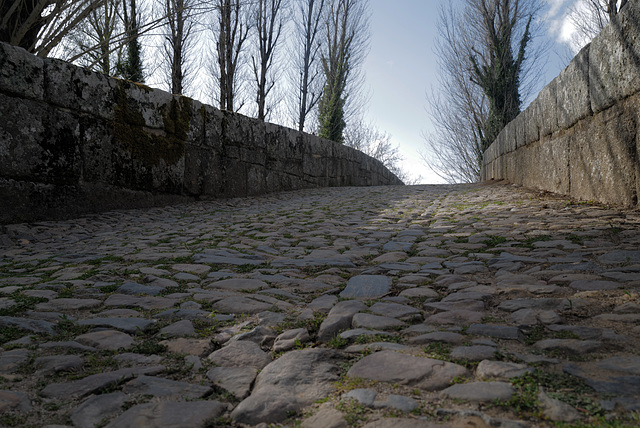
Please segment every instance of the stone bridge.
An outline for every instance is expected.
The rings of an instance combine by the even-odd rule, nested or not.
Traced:
[[[349,427],[553,427],[558,421],[593,426],[638,426],[640,405],[640,212],[573,201],[505,184],[496,185],[348,187],[305,190],[139,210],[105,212],[72,220],[6,225],[0,238],[0,425],[20,427],[170,427],[258,426]]]

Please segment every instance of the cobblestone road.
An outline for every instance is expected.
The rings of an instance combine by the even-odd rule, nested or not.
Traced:
[[[425,186],[321,189],[145,210],[111,212],[68,221],[6,226],[0,240],[0,426],[148,427],[279,426],[328,427],[478,427],[597,426],[640,426],[640,213],[571,201],[510,186]]]

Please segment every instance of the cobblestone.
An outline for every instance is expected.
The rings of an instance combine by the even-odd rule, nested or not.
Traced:
[[[473,423],[495,426],[553,427],[553,421],[569,420],[589,426],[600,422],[639,425],[640,379],[640,212],[581,203],[512,186],[497,184],[318,189],[142,210],[108,212],[72,220],[3,226],[0,238],[0,426],[136,427],[142,418],[152,426],[356,426],[469,426]]]

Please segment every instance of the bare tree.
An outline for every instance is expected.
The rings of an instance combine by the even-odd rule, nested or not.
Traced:
[[[319,114],[320,136],[338,142],[344,142],[343,132],[346,126],[346,119],[354,115],[353,110],[349,111],[357,100],[348,100],[349,96],[356,99],[357,85],[362,83],[360,68],[368,50],[369,9],[366,0],[330,0],[325,21],[325,42],[321,49],[321,59],[325,80],[323,93],[319,101]]]
[[[287,3],[282,0],[257,0],[254,20],[256,32],[254,55],[252,55],[252,66],[256,87],[257,119],[264,121],[272,109],[267,103],[267,99],[276,82],[273,68],[275,61],[275,57],[285,23]]]
[[[30,52],[45,58],[58,44],[92,12],[104,4],[104,0],[0,0],[0,40],[23,48]]]
[[[323,12],[326,4],[326,0],[296,0],[293,12],[293,20],[294,30],[291,45],[291,52],[292,64],[289,70],[289,79],[291,87],[294,88],[290,102],[290,108],[293,124],[301,132],[308,128],[307,119],[317,105],[322,92],[322,70],[319,63],[320,43]]]
[[[168,87],[173,94],[183,94],[190,83],[193,70],[190,55],[194,47],[196,33],[195,29],[196,23],[195,17],[199,12],[199,0],[161,0],[162,15],[166,17],[166,24],[163,28],[163,45],[166,81]]]
[[[433,91],[427,99],[431,118],[435,131],[429,134],[425,134],[426,148],[421,154],[423,161],[440,177],[450,183],[464,182],[469,183],[479,181],[482,155],[482,138],[488,115],[488,103],[482,90],[469,79],[470,62],[468,58],[475,41],[465,29],[464,17],[456,12],[451,4],[441,9],[435,48],[440,71],[438,77],[438,92]]]
[[[213,99],[219,103],[220,110],[237,111],[244,105],[244,101],[237,98],[241,91],[242,81],[242,72],[241,67],[244,59],[245,43],[249,34],[249,5],[243,0],[216,0],[213,6],[214,16],[214,24],[212,30],[216,43],[213,55],[215,62],[212,72],[214,87]]]
[[[580,0],[574,4],[568,16],[570,22],[576,30],[572,37],[573,45],[577,48],[581,48],[591,41],[626,4],[629,0]]]
[[[377,127],[372,124],[368,124],[361,120],[346,128],[344,135],[344,144],[348,146],[356,149],[378,160],[394,174],[403,181],[407,180],[407,173],[402,169],[401,164],[403,158],[399,151],[399,147],[391,142],[391,135],[386,132],[380,131]]]
[[[68,35],[62,46],[66,58],[78,55],[76,59],[78,64],[86,68],[101,72],[107,75],[117,75],[116,65],[121,61],[122,49],[122,42],[117,40],[122,31],[122,23],[119,17],[117,0],[105,0],[104,5],[94,10],[72,31]]]
[[[531,38],[539,32],[540,28],[531,24],[540,6],[538,0],[467,0],[466,8],[460,12],[450,5],[441,9],[438,40],[436,46],[440,69],[439,80],[439,93],[432,93],[428,98],[429,110],[435,131],[425,135],[426,149],[422,154],[423,161],[442,178],[449,182],[474,182],[479,180],[483,152],[493,141],[502,128],[520,112],[522,97],[528,96],[534,89],[544,65],[543,56],[546,48],[544,44],[528,49]]]

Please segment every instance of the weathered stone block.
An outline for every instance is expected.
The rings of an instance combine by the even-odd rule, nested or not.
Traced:
[[[524,186],[533,187],[553,192],[568,194],[570,190],[569,161],[569,148],[572,134],[568,133],[561,136],[554,137],[553,139],[545,138],[538,142],[528,145],[526,151],[522,151],[520,164],[517,168],[520,172],[521,178],[518,182]]]
[[[589,74],[591,106],[592,110],[597,113],[640,90],[640,3],[632,1],[628,3],[618,15],[593,39],[590,49]]]
[[[631,206],[637,203],[635,190],[638,166],[635,160],[637,126],[639,118],[637,113],[640,108],[640,95],[594,115],[591,121],[579,122],[570,151],[570,165],[571,195],[582,200],[597,200],[607,203]]]
[[[42,100],[44,93],[44,60],[29,53],[25,50],[5,43],[0,43],[0,91],[8,94],[35,100]]]
[[[44,73],[45,99],[47,103],[87,113],[103,119],[114,120],[114,90],[117,80],[73,65],[65,61],[54,59],[47,59],[44,65]]]
[[[558,131],[557,108],[557,78],[549,83],[539,94],[537,98],[540,108],[538,121],[540,138]]]
[[[214,197],[222,194],[222,171],[220,165],[220,155],[218,151],[209,148],[205,148],[188,144],[185,155],[184,192],[191,195],[200,195]]]
[[[93,117],[83,117],[81,124],[81,131],[83,137],[80,150],[82,158],[83,168],[82,180],[85,182],[108,183],[114,183],[114,177],[117,166],[112,157],[114,154],[114,132],[112,124],[109,122],[100,120]]]
[[[266,170],[264,166],[260,165],[251,164],[247,166],[247,195],[258,195],[266,193],[267,186],[265,177],[266,175]]]
[[[153,89],[141,84],[134,83],[129,81],[116,79],[116,83],[114,91],[115,96],[114,117],[114,121],[124,121],[138,126],[142,126],[154,129],[161,129],[165,130],[165,117],[171,114],[171,109],[178,109],[178,98],[189,100],[184,97],[176,97],[176,99],[170,94],[161,90]]]
[[[539,140],[540,138],[540,103],[538,99],[534,99],[530,104],[521,114],[523,117],[525,127],[524,132],[524,140],[526,145]]]
[[[75,184],[80,176],[80,129],[78,118],[71,114],[58,110],[40,102],[15,98],[0,94],[0,115],[2,122],[0,129],[0,170],[5,178],[26,179],[43,183],[62,184]]]
[[[509,125],[513,126],[512,127],[512,133],[514,138],[515,148],[516,149],[525,145],[526,143],[525,133],[526,131],[526,127],[524,115],[521,112]]]
[[[576,55],[570,63],[560,74],[557,78],[557,103],[558,125],[560,129],[566,129],[574,125],[577,121],[586,117],[592,114],[589,93],[589,55],[590,47],[588,44]]]

